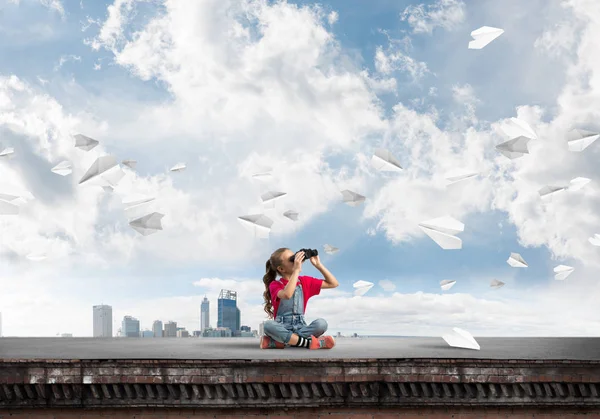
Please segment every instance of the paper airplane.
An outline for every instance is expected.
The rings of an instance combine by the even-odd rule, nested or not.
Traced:
[[[147,236],[157,232],[159,230],[163,230],[161,223],[161,220],[165,215],[157,212],[153,212],[130,222],[129,225],[135,230],[144,236]]]
[[[135,169],[137,164],[137,161],[135,160],[124,160],[123,159],[122,164],[127,166],[131,168],[131,169]]]
[[[269,171],[265,171],[267,172],[257,173],[252,175],[252,178],[263,182],[270,181],[273,177],[271,172]]]
[[[497,289],[502,288],[505,284],[504,282],[494,279],[493,279],[490,284],[490,287]]]
[[[30,192],[26,191],[16,192],[18,191],[11,191],[9,192],[0,192],[0,215],[18,215],[20,211],[20,207],[22,204],[26,204],[29,200],[33,200],[34,198]]]
[[[399,161],[393,156],[389,150],[379,148],[374,150],[374,155],[372,156],[371,163],[374,168],[380,171],[384,171],[399,172],[403,170]]]
[[[19,205],[15,202],[18,197],[13,195],[3,194],[0,193],[0,215],[18,215],[20,210]]]
[[[599,246],[600,248],[600,234],[594,234],[593,236],[588,239],[591,244],[595,246]]]
[[[450,289],[456,282],[455,280],[444,280],[440,282],[440,287],[441,285],[442,290],[446,291]]]
[[[462,240],[454,235],[464,231],[464,224],[457,220],[449,216],[444,216],[438,218],[432,219],[419,224],[419,227],[433,240],[443,249],[451,250],[462,249]]]
[[[353,284],[354,289],[354,296],[361,296],[363,295],[371,289],[374,285],[373,283],[367,281],[359,280]]]
[[[576,152],[580,152],[584,150],[597,140],[600,136],[600,134],[598,133],[580,129],[573,129],[567,134],[568,140],[568,150]]]
[[[269,191],[261,195],[261,199],[263,203],[263,204],[270,203],[271,203],[287,195],[287,193],[281,192],[271,191]]]
[[[514,159],[522,157],[525,154],[529,154],[527,144],[532,139],[522,136],[507,141],[500,144],[495,147],[497,151],[498,151],[510,159]]]
[[[443,338],[449,346],[453,347],[469,349],[480,350],[480,346],[470,333],[462,329],[456,327],[452,329],[452,332],[444,335]]]
[[[504,33],[504,30],[502,29],[487,26],[483,26],[471,32],[471,36],[473,40],[469,42],[468,49],[481,49],[490,43]]]
[[[97,146],[99,143],[98,141],[81,134],[78,134],[74,136],[74,137],[76,141],[74,146],[85,151],[89,151]]]
[[[113,167],[117,166],[116,158],[110,155],[102,156],[96,159],[96,161],[92,164],[88,170],[84,175],[78,183],[81,184],[89,180],[106,172]]]
[[[508,259],[507,258],[507,262],[511,267],[520,268],[526,268],[529,266],[521,256],[520,254],[516,253],[511,253]]]
[[[246,228],[250,230],[256,237],[261,238],[268,238],[270,233],[273,222],[270,218],[263,214],[255,214],[251,215],[247,215],[238,217],[238,219],[242,224]]]
[[[353,192],[349,190],[345,190],[341,192],[343,196],[343,202],[350,206],[354,207],[358,206],[364,202],[366,198],[363,196],[357,193]]]
[[[68,161],[63,161],[61,162],[51,169],[52,172],[62,176],[66,176],[72,173],[72,166],[70,162]]]
[[[324,247],[324,250],[326,253],[331,255],[337,253],[339,250],[339,248],[334,247],[328,244],[326,244],[322,247]]]
[[[186,165],[183,163],[178,163],[169,170],[173,172],[178,172],[182,171],[186,169]]]
[[[11,155],[14,154],[14,148],[10,147],[6,148],[1,151],[0,152],[0,157],[6,157]]]
[[[35,252],[27,255],[26,258],[32,261],[41,261],[46,259],[47,257],[46,253],[40,253],[42,252],[35,253]]]
[[[568,188],[571,191],[576,191],[581,189],[591,181],[591,179],[583,177],[577,177],[570,181]]]
[[[538,192],[541,197],[545,197],[557,192],[563,191],[567,188],[563,186],[556,186],[549,185],[542,187]]]
[[[480,174],[477,172],[472,172],[458,169],[458,170],[453,171],[446,174],[445,177],[448,186],[470,179],[477,177]]]
[[[297,221],[299,213],[291,210],[289,210],[285,212],[284,211],[283,215],[293,221]]]
[[[569,266],[563,265],[558,265],[558,266],[554,268],[555,276],[555,280],[563,280],[567,278],[574,270],[574,268]]]
[[[511,117],[505,124],[501,126],[502,131],[510,138],[513,139],[519,137],[524,137],[530,139],[537,140],[538,136],[528,123],[524,121],[517,118]]]
[[[155,200],[155,198],[137,193],[127,196],[122,199],[122,202],[126,209],[130,209],[135,207]]]
[[[79,184],[87,182],[91,185],[102,186],[106,191],[106,188],[113,189],[125,175],[121,168],[118,165],[114,156],[107,155],[99,157],[95,161],[84,175],[79,182]]]

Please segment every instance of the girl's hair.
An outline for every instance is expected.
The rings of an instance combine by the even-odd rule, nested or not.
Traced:
[[[278,272],[277,268],[282,265],[282,254],[289,249],[287,248],[280,248],[274,251],[266,263],[266,272],[263,277],[263,281],[266,289],[263,295],[264,295],[265,304],[264,310],[270,318],[274,317],[273,307],[272,307],[270,290],[269,289],[270,284],[277,279]]]

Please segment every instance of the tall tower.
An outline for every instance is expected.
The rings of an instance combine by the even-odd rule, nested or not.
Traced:
[[[98,305],[93,307],[93,337],[113,337],[112,307],[108,305]]]
[[[164,337],[176,337],[177,335],[177,322],[172,321],[168,321],[164,326]]]
[[[140,324],[139,320],[134,318],[131,316],[124,316],[122,323],[122,335],[126,337],[140,337]]]
[[[209,328],[209,309],[210,305],[209,301],[205,295],[204,299],[201,304],[200,326],[200,330],[203,331]]]
[[[239,311],[237,308],[237,294],[235,291],[225,290],[221,290],[218,301],[218,321],[217,326],[230,328],[232,332],[240,329],[239,319],[240,317]]]
[[[162,332],[163,326],[162,321],[158,320],[155,320],[153,323],[152,332],[153,330],[153,337],[163,337],[163,330]]]

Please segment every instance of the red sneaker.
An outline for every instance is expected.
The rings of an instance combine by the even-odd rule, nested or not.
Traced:
[[[309,348],[309,349],[313,350],[320,349],[330,349],[334,347],[335,345],[335,341],[333,337],[331,336],[321,336],[317,339],[316,337],[311,335],[311,342]]]
[[[284,349],[285,347],[284,343],[278,342],[268,336],[264,335],[261,338],[260,344],[260,348],[263,349]]]

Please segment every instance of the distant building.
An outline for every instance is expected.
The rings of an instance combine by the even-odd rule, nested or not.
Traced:
[[[144,338],[153,338],[154,336],[154,332],[151,330],[144,330],[143,332],[142,330],[141,337]]]
[[[140,324],[139,320],[131,316],[124,316],[122,323],[122,335],[125,337],[140,337]]]
[[[184,329],[179,329],[181,330],[177,330],[177,337],[180,338],[184,338],[189,337],[189,333],[188,331]]]
[[[251,330],[250,326],[241,326],[240,329],[241,331],[245,331],[250,332]]]
[[[204,299],[201,304],[200,323],[200,330],[202,331],[209,328],[209,317],[210,319],[209,313],[210,303],[206,296],[205,295]]]
[[[218,320],[217,324],[218,328],[224,327],[228,328],[233,332],[240,330],[240,312],[237,306],[237,294],[235,291],[225,290],[221,290],[218,301]]]
[[[213,329],[210,328],[203,331],[203,337],[232,337],[232,333],[231,329],[222,327],[217,327],[219,328]]]
[[[113,335],[112,306],[107,305],[97,305],[93,307],[93,337],[112,337]]]
[[[61,337],[70,338],[74,336],[70,333],[63,333],[60,335]]]
[[[153,323],[152,329],[153,333],[153,337],[163,337],[163,326],[162,321],[158,320],[155,320]]]
[[[201,337],[202,335],[202,331],[198,330],[195,331],[194,330],[192,336],[195,337]]]
[[[177,323],[172,321],[168,321],[164,326],[164,332],[163,336],[166,337],[176,337],[177,335]]]
[[[265,322],[264,321],[259,324],[258,335],[260,336],[264,336],[264,326]]]

